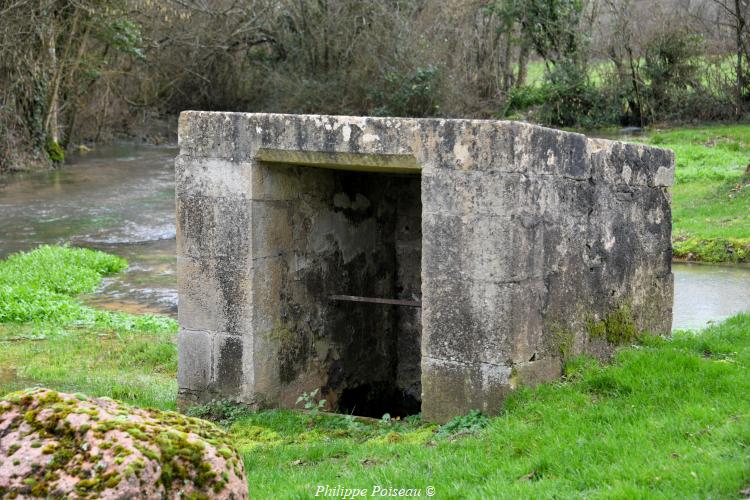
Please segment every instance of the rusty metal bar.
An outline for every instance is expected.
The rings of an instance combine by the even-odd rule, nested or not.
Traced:
[[[421,308],[421,302],[417,301],[400,299],[392,299],[378,298],[343,295],[333,295],[328,298],[334,301],[343,301],[364,303],[381,304],[402,306],[409,307]]]

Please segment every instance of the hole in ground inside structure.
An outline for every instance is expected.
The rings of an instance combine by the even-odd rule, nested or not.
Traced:
[[[340,396],[338,408],[339,413],[350,414],[367,417],[380,418],[385,414],[389,414],[393,418],[398,417],[402,418],[420,413],[421,403],[418,399],[395,387],[385,382],[376,382],[345,389]]]

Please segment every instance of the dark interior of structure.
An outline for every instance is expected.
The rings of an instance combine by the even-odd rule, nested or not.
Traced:
[[[282,300],[286,324],[291,325],[297,344],[280,353],[282,381],[297,387],[307,380],[324,379],[321,394],[337,412],[379,418],[386,413],[394,417],[419,413],[421,394],[420,370],[421,322],[421,177],[413,174],[390,174],[305,167],[287,167],[302,178],[304,188],[288,207],[295,243],[286,256],[287,269]]]

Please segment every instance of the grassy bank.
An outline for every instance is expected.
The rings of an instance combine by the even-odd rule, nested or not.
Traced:
[[[656,132],[646,140],[651,144],[674,149],[676,156],[676,175],[673,195],[674,253],[677,258],[710,262],[750,262],[750,176],[746,174],[750,159],[750,125],[721,125],[698,128],[685,128]]]
[[[212,417],[227,426],[245,461],[251,494],[256,497],[307,497],[320,485],[371,488],[375,485],[422,488],[433,486],[441,497],[597,496],[616,497],[658,496],[671,497],[735,496],[750,483],[750,401],[746,396],[750,388],[750,315],[743,315],[697,335],[679,333],[672,341],[652,340],[642,346],[622,350],[613,366],[605,367],[585,358],[569,362],[565,381],[513,394],[500,418],[468,416],[442,427],[421,424],[418,419],[407,422],[362,422],[352,418],[281,411],[247,413],[225,403],[198,410],[199,415]],[[169,337],[151,333],[101,336],[89,331],[47,333],[47,338],[20,338],[29,331],[4,327],[0,373],[7,375],[9,365],[15,367],[13,380],[2,379],[1,392],[37,383],[63,390],[110,396],[139,405],[173,408],[176,353]]]
[[[308,497],[321,486],[371,489],[376,486],[407,488],[434,488],[438,498],[481,497],[736,497],[750,485],[750,346],[750,315],[741,315],[698,334],[677,332],[672,340],[652,339],[620,351],[612,365],[605,367],[586,357],[568,361],[564,381],[513,393],[499,417],[489,419],[476,414],[460,417],[444,427],[427,425],[412,417],[406,422],[362,421],[349,417],[281,411],[251,413],[222,402],[194,411],[226,426],[245,460],[251,497]],[[119,269],[122,264],[108,256],[69,249],[48,249],[0,263],[5,288],[22,285],[40,317],[7,314],[21,307],[13,292],[0,296],[0,307],[6,314],[0,328],[0,393],[37,384],[67,391],[109,396],[137,405],[172,409],[176,403],[174,324],[135,317],[117,322],[117,329],[77,302],[72,292],[85,281],[89,290],[103,274]],[[80,280],[93,269],[97,276]],[[44,306],[47,297],[55,307]]]
[[[173,319],[152,315],[134,315],[99,310],[83,305],[76,296],[94,291],[104,276],[123,270],[128,265],[124,259],[101,252],[86,249],[57,246],[42,246],[30,252],[14,254],[0,263],[0,323],[11,323],[20,324],[31,323],[49,326],[72,326],[121,331],[176,331],[176,323]]]
[[[31,252],[15,254],[0,263],[0,391],[5,392],[36,384],[40,384],[62,390],[71,390],[120,399],[137,404],[162,408],[174,408],[176,357],[175,337],[177,323],[169,318],[151,315],[138,315],[98,310],[84,305],[76,296],[94,291],[104,276],[120,271],[128,264],[119,257],[91,250],[54,246],[43,246]]]

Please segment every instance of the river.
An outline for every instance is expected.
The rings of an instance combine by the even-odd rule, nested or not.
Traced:
[[[98,249],[126,257],[131,265],[127,270],[105,280],[98,291],[83,298],[87,303],[108,309],[176,315],[177,305],[175,262],[174,181],[173,159],[178,151],[172,147],[156,147],[121,144],[103,147],[77,158],[63,168],[47,172],[17,174],[0,178],[0,258],[41,244],[64,243]],[[675,297],[673,328],[678,329],[697,329],[743,311],[750,311],[750,266],[722,266],[674,263]]]

